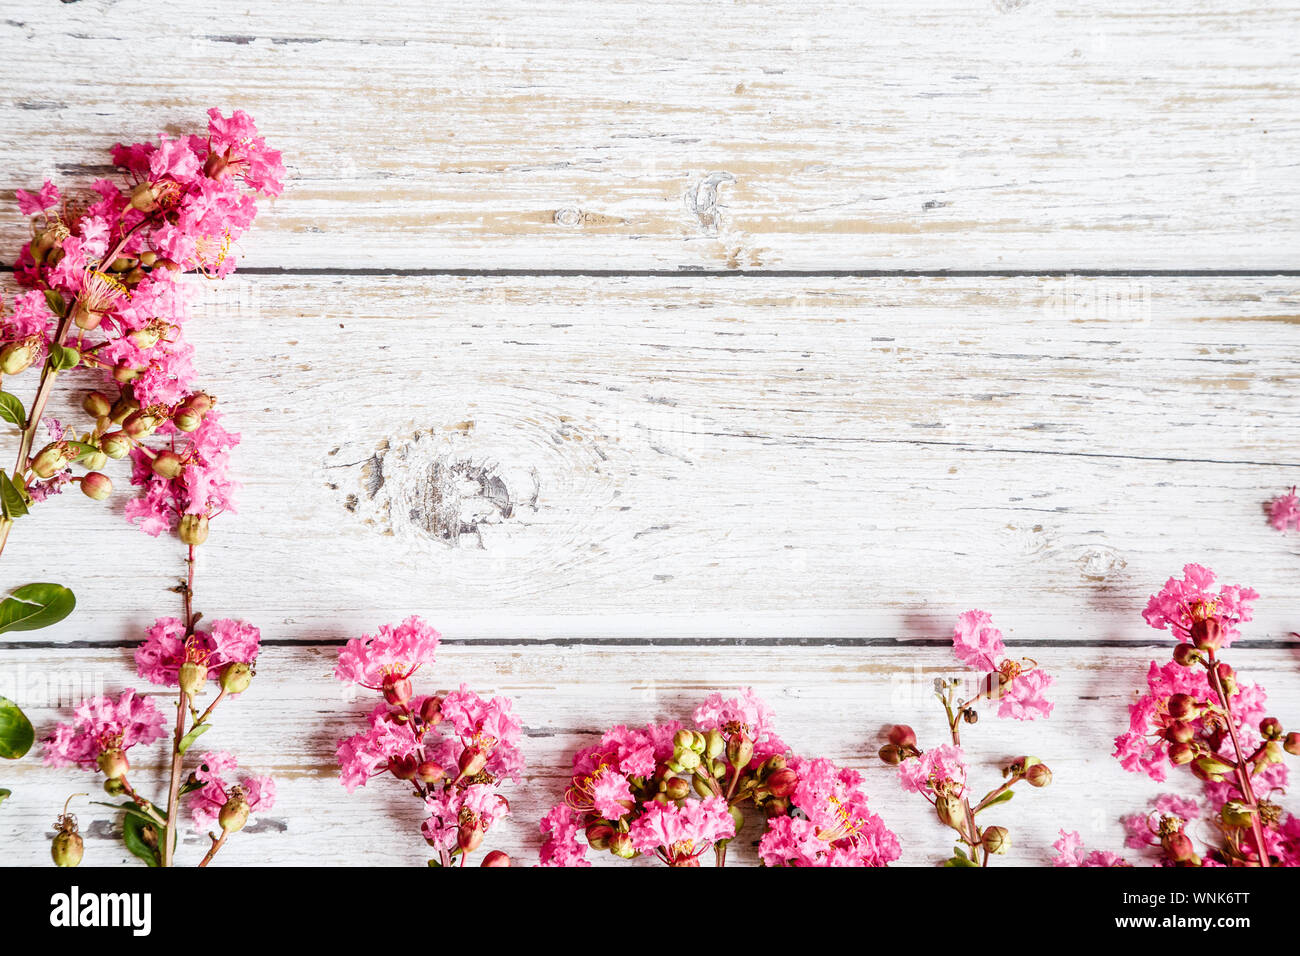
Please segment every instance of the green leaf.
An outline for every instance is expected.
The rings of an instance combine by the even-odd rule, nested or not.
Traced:
[[[83,442],[70,440],[66,443],[70,448],[75,449],[77,453],[73,461],[76,463],[81,463],[91,455],[95,455],[100,453],[100,449],[93,445]]]
[[[0,391],[0,418],[13,424],[21,429],[26,427],[26,412],[21,400],[9,393]]]
[[[51,289],[46,289],[44,294],[47,304],[54,313],[61,318],[65,315],[67,307],[66,302],[62,294],[55,290]]]
[[[1008,789],[984,805],[979,812],[997,805],[1008,802],[1015,796],[1015,791]]]
[[[134,816],[144,823],[153,824],[157,823],[145,811],[132,802],[127,802],[119,804],[103,801],[89,801],[94,805],[99,805],[122,811],[128,816]]]
[[[72,347],[55,345],[51,344],[48,363],[52,371],[59,372],[74,368],[79,364],[81,357],[80,351]]]
[[[11,596],[0,603],[0,632],[37,630],[57,623],[67,617],[76,606],[75,596],[70,589],[54,583],[33,583],[14,590]]]
[[[123,818],[123,836],[124,844],[131,853],[142,860],[150,867],[159,867],[161,862],[158,851],[159,833],[157,826],[145,818],[129,813]]]
[[[197,725],[190,730],[181,740],[178,746],[178,752],[183,755],[193,744],[199,737],[210,729],[212,725],[207,723]]]
[[[12,795],[12,791],[8,789],[4,788],[0,788],[0,804],[2,804],[6,799]]]
[[[4,471],[0,469],[0,511],[5,519],[11,519],[29,514],[26,498]]]
[[[955,856],[944,862],[943,867],[979,867],[978,863],[968,859],[964,856]]]
[[[0,696],[0,758],[11,759],[19,759],[27,753],[33,744],[35,739],[33,726],[26,716],[14,702]]]

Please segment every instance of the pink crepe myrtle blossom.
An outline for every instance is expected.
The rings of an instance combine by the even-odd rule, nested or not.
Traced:
[[[898,766],[899,778],[904,790],[932,797],[936,794],[949,793],[959,796],[965,794],[967,777],[969,771],[966,756],[961,746],[942,743],[918,756],[903,760]]]
[[[1270,524],[1277,530],[1283,532],[1293,528],[1300,532],[1300,498],[1297,494],[1297,490],[1294,485],[1290,491],[1271,501],[1267,507]]]
[[[77,766],[92,771],[100,768],[100,757],[112,753],[124,755],[135,745],[147,745],[165,736],[164,719],[151,698],[139,696],[135,690],[127,690],[117,697],[101,696],[86,699],[75,708],[72,723],[59,723],[44,741],[44,759],[46,764],[53,767]]]
[[[335,671],[335,677],[341,681],[354,683],[371,690],[382,690],[390,703],[400,704],[410,699],[412,692],[411,677],[424,665],[434,662],[441,635],[418,616],[410,616],[397,625],[380,625],[377,635],[366,635],[349,640],[339,656]]]
[[[540,853],[539,865],[543,867],[588,867],[592,865],[586,858],[587,844],[578,840],[578,834],[583,831],[578,815],[566,805],[561,804],[552,808],[541,820],[539,827],[544,838]]]
[[[1162,589],[1151,596],[1142,616],[1151,627],[1162,630],[1168,629],[1178,640],[1216,649],[1229,646],[1240,634],[1237,625],[1251,621],[1253,616],[1253,603],[1260,596],[1253,588],[1238,586],[1223,586],[1217,591],[1213,590],[1216,574],[1202,565],[1191,563],[1184,566],[1182,579],[1170,577]]]
[[[134,651],[138,675],[153,684],[178,687],[180,667],[188,661],[207,669],[207,678],[219,680],[222,667],[231,663],[255,663],[260,647],[260,629],[246,622],[232,619],[216,619],[205,629],[195,628],[191,634],[179,617],[158,618],[146,632],[146,640]]]
[[[695,708],[693,715],[694,726],[701,730],[719,729],[730,740],[734,735],[742,734],[752,747],[753,760],[760,762],[775,754],[783,754],[789,749],[773,729],[773,716],[769,707],[750,687],[740,688],[737,697],[724,699],[720,693],[713,693]]]
[[[223,809],[234,799],[242,799],[250,813],[265,813],[273,808],[276,796],[276,785],[271,777],[245,774],[235,783],[227,783],[227,779],[233,779],[237,768],[237,759],[229,752],[209,752],[201,756],[193,777],[202,785],[187,796],[195,827],[204,828],[218,821]]]
[[[735,835],[735,824],[725,798],[714,796],[700,801],[687,801],[682,804],[647,802],[642,813],[628,829],[632,844],[642,854],[653,854],[671,867],[699,867],[699,856],[719,841],[729,839]]]
[[[1059,839],[1052,846],[1057,852],[1051,863],[1056,867],[1086,867],[1095,868],[1126,867],[1130,865],[1121,857],[1111,852],[1094,850],[1085,853],[1081,836],[1076,832],[1067,831],[1062,828]]]
[[[505,781],[518,781],[525,763],[519,746],[523,728],[508,697],[484,698],[466,686],[442,695],[415,695],[411,678],[418,669],[434,661],[441,635],[420,618],[412,615],[397,625],[380,627],[377,634],[349,640],[340,652],[334,675],[343,683],[380,691],[383,698],[367,715],[365,729],[339,741],[336,752],[342,785],[349,793],[378,776],[390,774],[423,801],[428,814],[421,829],[426,841],[438,853],[431,865],[450,866],[458,856],[461,867],[469,855],[479,849],[493,824],[509,812],[509,803],[499,790]],[[484,855],[483,866],[509,865],[509,857],[497,851]]]
[[[998,702],[999,717],[1026,720],[1050,716],[1054,705],[1043,696],[1043,692],[1054,683],[1054,679],[1037,667],[1036,662],[1025,659],[1019,660],[1008,657],[1001,631],[992,625],[991,615],[981,610],[971,610],[960,614],[954,630],[953,647],[958,659],[986,675],[981,685],[984,695]]]
[[[779,815],[769,819],[767,829],[760,841],[759,854],[766,866],[886,866],[900,857],[901,849],[897,836],[886,827],[882,819],[868,809],[867,796],[861,789],[862,778],[859,774],[823,758],[806,759],[795,756],[787,764],[799,780],[790,797],[790,803],[801,815]]]

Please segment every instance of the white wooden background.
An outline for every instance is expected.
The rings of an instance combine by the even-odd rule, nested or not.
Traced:
[[[217,522],[199,566],[199,608],[258,622],[268,643],[254,687],[204,739],[281,781],[277,809],[223,850],[219,863],[423,863],[418,807],[394,784],[346,795],[333,777],[333,747],[367,705],[347,698],[329,676],[340,640],[417,611],[449,638],[431,683],[513,695],[525,724],[529,771],[493,844],[534,861],[537,817],[560,796],[570,754],[610,724],[684,715],[705,692],[751,683],[772,701],[791,745],[865,769],[873,803],[904,839],[904,863],[931,863],[948,847],[942,829],[873,757],[882,724],[904,719],[936,742],[942,724],[925,687],[953,666],[944,640],[958,611],[981,606],[1058,680],[1055,717],[1032,725],[983,720],[968,737],[991,786],[999,759],[1030,751],[1054,767],[1057,782],[1012,803],[1013,863],[1042,864],[1061,825],[1108,849],[1122,845],[1119,819],[1157,792],[1108,757],[1147,660],[1167,647],[1138,617],[1147,594],[1191,559],[1262,591],[1258,616],[1233,663],[1268,686],[1284,723],[1300,726],[1298,536],[1282,537],[1263,522],[1262,503],[1300,479],[1300,322],[1297,3],[1076,3],[1021,0],[846,2],[380,4],[82,2],[38,5],[0,2],[0,258],[12,259],[26,233],[11,190],[102,175],[111,143],[194,128],[209,105],[250,110],[290,167],[290,186],[245,239],[240,276],[206,291],[194,336],[204,373],[242,434],[243,513]],[[69,496],[16,528],[0,569],[0,585],[59,579],[77,590],[79,611],[56,629],[0,639],[0,692],[20,700],[43,731],[84,694],[131,685],[130,651],[153,616],[172,612],[181,548],[126,528],[121,494],[107,507]],[[91,778],[26,760],[0,768],[14,796],[0,808],[0,862],[43,863],[57,807]],[[90,863],[127,860],[106,819],[82,810]],[[181,859],[196,862],[207,840],[194,838]]]

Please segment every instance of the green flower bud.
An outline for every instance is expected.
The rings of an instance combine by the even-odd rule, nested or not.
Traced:
[[[705,753],[710,760],[714,759],[720,756],[726,749],[726,741],[722,733],[715,728],[708,731],[705,737],[706,741]]]
[[[157,454],[153,460],[151,466],[154,473],[163,478],[169,480],[175,479],[183,473],[185,465],[180,456],[170,451],[164,451]]]
[[[112,408],[112,401],[109,397],[98,391],[91,391],[83,400],[82,406],[88,415],[95,419],[109,415]]]
[[[114,749],[102,752],[99,756],[97,762],[100,769],[108,779],[117,779],[123,777],[129,769],[129,762],[125,755],[122,751]]]
[[[51,846],[51,854],[54,864],[58,867],[77,867],[82,860],[84,853],[84,843],[82,837],[76,832],[74,823],[74,829],[59,831],[54,837]]]
[[[983,847],[991,854],[1004,854],[1011,848],[1011,840],[1007,829],[1000,826],[989,826],[983,830],[981,840]]]
[[[690,749],[686,749],[677,755],[676,761],[684,771],[689,771],[693,772],[701,763],[701,758],[698,753]]]
[[[1228,801],[1221,809],[1221,819],[1225,826],[1236,828],[1242,828],[1252,826],[1253,813],[1249,807],[1237,801]]]
[[[941,822],[952,828],[960,831],[964,825],[966,817],[964,807],[960,798],[952,794],[943,794],[936,799],[936,814]]]
[[[195,431],[202,424],[203,416],[191,409],[183,408],[174,415],[172,422],[180,431],[188,433]]]
[[[48,479],[68,466],[74,455],[68,443],[63,441],[55,441],[45,446],[31,461],[31,469],[40,479]]]
[[[252,666],[248,663],[235,661],[227,664],[222,668],[220,675],[220,687],[229,694],[237,694],[245,692],[250,685],[253,674]]]
[[[32,339],[28,338],[10,343],[0,350],[0,371],[7,375],[16,375],[31,367],[38,354],[38,346]]]
[[[745,732],[739,731],[731,735],[727,743],[727,749],[728,759],[732,766],[739,769],[747,768],[753,757],[754,748],[753,742]]]
[[[218,816],[218,822],[224,832],[230,833],[237,832],[246,825],[251,811],[240,787],[235,786],[230,788],[228,799],[221,809]]]
[[[192,697],[198,696],[204,690],[208,676],[208,667],[193,661],[186,661],[180,665],[178,677],[180,689]]]
[[[205,515],[184,514],[180,519],[178,532],[181,541],[188,545],[195,546],[200,545],[207,540],[209,531],[209,520]]]
[[[623,859],[631,859],[636,856],[637,852],[628,833],[618,831],[609,839],[608,849],[612,854]]]
[[[100,441],[100,446],[107,457],[114,459],[121,459],[127,456],[135,444],[123,431],[115,431],[104,435]]]

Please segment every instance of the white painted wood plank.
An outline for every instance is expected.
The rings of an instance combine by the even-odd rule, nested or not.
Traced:
[[[1252,637],[1281,640],[1300,623],[1296,539],[1268,527],[1261,506],[1300,477],[1300,401],[1295,282],[1270,279],[1128,280],[426,279],[257,278],[232,287],[192,324],[206,377],[244,438],[235,466],[246,482],[240,516],[220,518],[201,554],[198,603],[211,614],[245,614],[278,639],[337,639],[408,609],[444,622],[457,639],[610,638],[941,638],[961,609],[985,606],[1020,640],[1147,638],[1134,609],[1185,561],[1200,560],[1264,594]],[[178,542],[146,538],[122,522],[125,489],[104,506],[71,495],[38,509],[13,532],[0,577],[7,587],[38,577],[67,581],[81,596],[83,610],[40,640],[129,640],[158,613],[181,566]],[[111,540],[114,560],[73,541]]]
[[[773,705],[786,741],[798,751],[829,757],[865,772],[871,805],[903,839],[903,864],[924,865],[940,860],[951,844],[921,798],[901,792],[893,773],[875,758],[882,726],[900,720],[916,727],[924,747],[942,742],[943,716],[927,689],[935,676],[958,674],[951,653],[940,649],[766,648],[444,647],[426,680],[431,688],[468,682],[478,690],[512,696],[525,726],[526,778],[506,791],[515,812],[488,841],[530,864],[536,861],[539,816],[560,799],[573,752],[616,723],[681,718],[710,691],[748,681]],[[428,857],[418,831],[420,808],[393,780],[379,780],[349,797],[337,782],[333,747],[370,706],[369,700],[348,701],[331,675],[337,648],[302,647],[264,649],[252,691],[228,706],[203,744],[237,751],[242,766],[274,774],[280,787],[277,805],[265,821],[231,841],[217,861],[221,864],[422,864]],[[1123,771],[1110,756],[1112,737],[1127,726],[1126,707],[1152,655],[1168,652],[1167,641],[1161,649],[1034,648],[1034,656],[1059,679],[1052,695],[1058,706],[1051,719],[1022,724],[988,716],[962,734],[973,760],[973,781],[997,785],[999,761],[1027,752],[1043,757],[1055,774],[1050,788],[1025,791],[994,820],[1010,827],[1016,848],[1006,864],[1046,864],[1058,828],[1077,829],[1091,846],[1122,850],[1121,815],[1145,810],[1148,797],[1171,788]],[[7,650],[3,680],[12,680],[41,732],[65,716],[79,694],[131,685],[129,651],[52,652]],[[66,797],[93,784],[89,773],[45,768],[35,759],[0,765],[1,783],[15,792],[0,811],[0,851],[4,864],[47,863],[51,823]],[[1300,693],[1294,652],[1253,650],[1230,653],[1240,675],[1267,687],[1275,715],[1288,727],[1300,723]],[[104,824],[95,824],[87,841],[86,863],[113,864],[130,860]],[[197,863],[208,841],[194,836],[180,850],[181,864]],[[1176,792],[1199,793],[1189,774],[1174,777]],[[751,866],[755,856],[744,839],[736,861]],[[83,804],[79,813],[84,831],[97,816]],[[753,821],[744,837],[759,832]]]
[[[531,2],[417,4],[264,2],[161,5],[143,0],[38,5],[6,0],[0,20],[4,83],[0,91],[0,249],[15,250],[22,234],[10,192],[45,177],[90,179],[117,140],[190,130],[211,104],[249,109],[286,156],[293,177],[288,194],[265,214],[243,251],[250,264],[305,267],[568,268],[1282,268],[1294,265],[1299,197],[1295,1],[1262,5],[1208,0],[1150,3],[846,2],[689,3]]]

